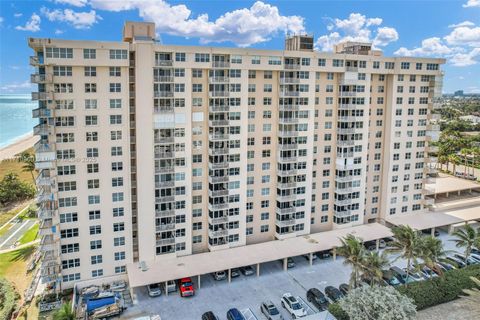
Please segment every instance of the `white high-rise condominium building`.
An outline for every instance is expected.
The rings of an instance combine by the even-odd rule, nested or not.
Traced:
[[[286,38],[286,51],[230,48],[164,45],[154,41],[155,29],[153,23],[125,23],[122,42],[79,41],[48,39],[28,39],[34,55],[29,59],[36,70],[31,79],[39,88],[31,97],[39,103],[33,114],[40,120],[33,132],[42,138],[36,145],[41,230],[44,255],[42,273],[44,281],[56,281],[65,289],[79,281],[125,273],[127,264],[137,261],[150,261],[242,246],[381,221],[390,215],[400,215],[425,210],[424,184],[429,172],[429,142],[438,138],[434,99],[441,94],[442,73],[439,67],[445,60],[407,57],[385,57],[366,43],[346,43],[335,46],[333,53],[313,51],[313,37],[297,36]]]

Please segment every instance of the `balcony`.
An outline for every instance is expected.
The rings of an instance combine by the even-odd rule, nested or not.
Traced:
[[[347,194],[357,191],[358,188],[349,187],[343,188],[337,188],[339,187],[335,188],[335,193],[340,194]]]
[[[217,218],[208,217],[208,220],[209,224],[220,224],[227,223],[228,221],[228,216],[224,216],[220,217],[215,217]]]
[[[299,91],[281,91],[280,93],[280,97],[298,97],[300,93]]]
[[[164,239],[160,239],[156,240],[156,246],[160,246],[171,245],[175,244],[175,238],[168,238]]]
[[[352,158],[354,157],[354,153],[353,151],[351,152],[342,152],[337,153],[336,157],[339,158],[345,159],[346,158]]]
[[[209,120],[209,125],[210,127],[223,126],[228,126],[229,124],[229,120]]]
[[[155,182],[155,186],[156,188],[173,187],[175,186],[175,182],[174,180],[170,180],[168,181],[157,181]]]
[[[441,120],[441,114],[437,113],[430,113],[428,119],[432,121],[437,121]]]
[[[229,192],[229,190],[224,189],[222,190],[209,190],[209,195],[212,197],[219,197],[228,196]]]
[[[354,140],[337,140],[337,146],[342,147],[354,146],[356,141]]]
[[[156,231],[159,232],[164,231],[175,230],[175,223],[168,223],[170,224],[166,224],[158,225],[156,227]]]
[[[174,111],[174,107],[172,106],[155,106],[154,108],[154,112],[157,113],[173,113]]]
[[[277,172],[278,175],[281,176],[288,176],[295,175],[299,172],[298,171],[297,169],[279,169]]]
[[[425,198],[424,201],[424,205],[428,207],[431,207],[435,205],[435,199],[431,198]]]
[[[55,201],[55,198],[53,193],[48,193],[46,194],[39,194],[36,199],[36,202],[39,203],[53,201]]]
[[[37,74],[31,74],[31,83],[52,83],[53,81],[53,75],[51,74],[41,74],[35,73]]]
[[[229,205],[229,203],[216,203],[214,204],[208,204],[208,206],[209,210],[213,211],[220,210],[228,209]]]
[[[171,137],[155,137],[154,139],[154,143],[157,144],[169,144],[174,143],[174,138],[173,136]]]
[[[215,68],[230,68],[230,62],[226,61],[212,61],[212,67]]]
[[[350,210],[346,210],[344,211],[334,211],[334,215],[341,218],[344,217],[348,217],[359,213],[356,211]]]
[[[41,157],[40,153],[47,153],[54,152],[55,150],[54,146],[56,145],[54,144],[42,143],[42,141],[39,141],[34,144],[34,150],[37,155],[37,156]]]
[[[174,77],[172,76],[155,76],[154,74],[154,82],[164,82],[162,83],[169,82],[174,82]]]
[[[299,133],[298,131],[293,129],[289,130],[285,130],[279,130],[278,132],[278,136],[281,137],[296,137],[300,134]]]
[[[430,175],[434,175],[438,173],[438,170],[436,168],[429,166],[425,166],[425,172]]]
[[[45,251],[43,255],[43,262],[50,262],[57,261],[57,260],[59,256],[57,250],[47,250],[49,251]]]
[[[335,199],[334,203],[336,204],[334,205],[340,206],[344,206],[349,205],[353,203],[353,199],[345,199],[341,200]]]
[[[155,60],[155,66],[160,67],[168,67],[173,65],[173,60]]]
[[[290,182],[286,183],[277,183],[277,187],[280,189],[285,189],[296,188],[297,186],[297,182]]]
[[[43,177],[39,175],[36,179],[36,185],[39,186],[52,186],[54,184],[54,180],[50,177]]]
[[[209,148],[208,150],[210,155],[228,155],[229,153],[229,148]]]
[[[298,161],[298,157],[296,156],[280,156],[279,154],[278,159],[278,161],[281,162],[296,162]]]
[[[337,128],[337,134],[352,134],[356,133],[357,130],[361,130],[362,129],[350,128]]]
[[[279,150],[283,151],[288,150],[286,151],[291,150],[297,150],[298,148],[298,144],[296,143],[292,143],[288,144],[279,144],[278,146]]]
[[[355,97],[357,96],[357,92],[349,91],[340,91],[339,94],[340,97]]]
[[[223,237],[228,236],[228,230],[220,230],[214,231],[212,230],[208,230],[209,237],[212,238]]]
[[[56,210],[44,208],[40,208],[37,213],[38,218],[41,219],[51,219],[55,214]]]
[[[214,77],[209,77],[209,82],[212,83],[228,83],[229,81],[229,77],[216,76]]]
[[[173,166],[169,166],[167,167],[155,167],[155,173],[174,173],[175,171],[175,167]]]
[[[229,91],[209,91],[209,97],[229,97]]]
[[[53,117],[53,111],[47,108],[37,108],[32,110],[32,117],[35,118],[46,118]]]
[[[229,163],[226,161],[222,162],[219,162],[215,163],[209,162],[209,167],[214,170],[217,169],[227,169],[229,167]]]
[[[342,103],[338,105],[338,108],[344,110],[358,110],[362,109],[365,105],[353,104],[349,103],[349,104]]]
[[[299,119],[297,118],[279,118],[279,122],[285,124],[297,124],[299,121]]]
[[[209,108],[210,112],[228,112],[230,111],[230,107],[225,105],[223,106],[210,106]]]
[[[30,56],[29,60],[29,64],[32,66],[36,66],[43,65],[44,63],[44,59],[37,56]]]
[[[173,195],[169,195],[171,196],[166,196],[156,197],[155,199],[156,203],[162,203],[171,202],[175,201],[175,196]]]
[[[346,122],[352,122],[361,121],[362,119],[361,117],[351,116],[338,116],[337,119],[337,121]]]
[[[154,157],[158,159],[159,158],[173,158],[175,157],[175,153],[172,151],[166,151],[164,152],[154,152]]]
[[[358,67],[352,66],[346,66],[345,69],[346,72],[358,72]]]
[[[300,68],[300,64],[294,63],[295,64],[285,63],[284,65],[284,69],[291,70],[299,70]]]
[[[277,195],[276,200],[277,198],[277,201],[285,202],[290,201],[296,201],[297,199],[297,194],[291,194],[287,195]]]
[[[299,78],[280,78],[280,84],[297,84],[301,81],[300,80]]]
[[[209,139],[212,141],[228,140],[229,138],[229,134],[225,133],[211,133],[213,134],[209,134]]]
[[[52,100],[54,99],[54,95],[53,92],[32,92],[31,94],[32,100],[36,101],[41,100]]]
[[[175,215],[175,210],[156,210],[155,212],[155,216],[156,218],[169,217],[174,217]]]
[[[299,105],[279,105],[279,111],[297,111],[301,108],[300,107]]]
[[[290,214],[294,214],[296,212],[296,208],[294,207],[282,208],[278,208],[277,206],[276,210],[276,214],[277,213],[281,215]]]
[[[440,125],[436,124],[428,124],[427,126],[427,130],[430,131],[440,131]]]
[[[172,97],[174,96],[174,92],[172,91],[158,91],[154,92],[154,94],[155,99],[156,98],[167,97]]]
[[[345,176],[341,177],[337,176],[335,177],[335,181],[341,183],[347,182],[351,182],[356,178],[353,176]],[[357,177],[357,179],[359,178],[361,177]]]
[[[287,227],[295,225],[295,219],[290,219],[286,220],[276,220],[276,225],[280,226],[281,227]]]
[[[41,250],[44,251],[55,250],[57,245],[53,235],[44,235],[41,240],[40,243]]]
[[[427,146],[427,152],[432,153],[438,153],[439,151],[439,147],[437,146]]]

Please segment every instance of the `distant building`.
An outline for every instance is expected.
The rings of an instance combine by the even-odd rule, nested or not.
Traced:
[[[458,117],[462,120],[464,120],[472,123],[473,124],[479,124],[480,122],[480,118],[479,116],[471,115],[466,115],[468,116],[464,116]]]
[[[458,90],[454,92],[454,96],[464,96],[464,91],[462,90]]]

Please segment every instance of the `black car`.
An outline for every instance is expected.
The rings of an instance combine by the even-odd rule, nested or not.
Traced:
[[[367,250],[372,251],[376,250],[376,241],[366,241],[365,243],[364,241],[364,246]]]
[[[307,291],[306,296],[308,301],[312,303],[319,311],[323,311],[327,309],[329,304],[329,303],[325,296],[319,289],[315,288],[312,288]]]
[[[345,296],[346,296],[350,288],[348,284],[342,283],[339,287],[339,291]]]
[[[219,320],[219,319],[212,311],[208,311],[203,314],[201,319],[204,320]]]
[[[325,251],[321,251],[316,254],[316,256],[320,259],[327,259],[331,257],[330,251],[328,250],[323,250]]]
[[[332,286],[327,286],[325,289],[325,293],[328,298],[334,302],[336,302],[343,297],[342,293],[336,288]]]
[[[424,229],[426,230],[422,230],[423,235],[424,234],[431,235],[431,229]],[[440,232],[437,230],[434,231],[434,236],[437,237],[440,235]]]

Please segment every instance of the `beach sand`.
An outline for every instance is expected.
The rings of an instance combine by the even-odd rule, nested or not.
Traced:
[[[39,137],[32,134],[31,134],[27,136],[26,136],[11,144],[0,149],[0,161],[13,158],[15,155],[32,147],[38,141]]]

